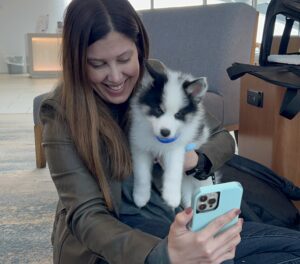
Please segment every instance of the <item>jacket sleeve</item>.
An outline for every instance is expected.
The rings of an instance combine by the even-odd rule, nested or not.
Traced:
[[[55,110],[44,102],[42,106],[40,116],[44,126],[43,133],[43,144],[51,176],[56,187],[60,199],[67,212],[67,225],[70,231],[83,245],[94,253],[104,258],[110,263],[144,263],[148,255],[159,243],[161,239],[131,228],[118,220],[114,214],[108,211],[105,205],[104,199],[96,181],[82,162],[70,137],[64,122],[55,117]]]
[[[228,131],[223,128],[220,121],[210,114],[211,113],[206,112],[206,121],[208,126],[210,130],[211,135],[207,143],[200,147],[200,152],[206,155],[212,165],[210,172],[213,172],[217,170],[222,166],[223,166],[225,162],[232,158],[235,151],[235,143],[233,138]]]
[[[145,264],[170,264],[170,261],[169,256],[167,250],[167,244],[168,240],[167,237],[160,241],[160,242],[150,253],[147,258]]]

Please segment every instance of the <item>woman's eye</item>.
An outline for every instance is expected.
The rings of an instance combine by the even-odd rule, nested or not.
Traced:
[[[105,65],[105,63],[98,63],[100,64],[94,63],[89,63],[90,66],[95,69],[103,68]]]
[[[130,58],[124,58],[117,60],[121,63],[126,63],[130,61]]]
[[[96,69],[102,68],[104,65],[92,65],[93,68]]]

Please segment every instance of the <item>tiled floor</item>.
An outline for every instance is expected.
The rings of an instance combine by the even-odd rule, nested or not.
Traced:
[[[51,79],[34,79],[25,74],[19,75],[0,74],[0,114],[21,113],[32,113],[33,109],[33,98],[38,95],[49,91],[54,88],[57,81],[55,78]]]
[[[33,109],[33,98],[38,95],[51,90],[57,81],[56,79],[33,79],[26,75],[16,75],[0,74],[0,213],[0,263],[6,264],[17,263],[39,263],[48,264],[52,263],[52,248],[50,240],[56,204],[58,199],[56,191],[49,172],[48,168],[40,169],[36,169],[32,113]]]

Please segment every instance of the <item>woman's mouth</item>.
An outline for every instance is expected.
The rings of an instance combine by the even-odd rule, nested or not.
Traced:
[[[123,82],[122,84],[118,85],[113,85],[115,86],[110,85],[106,85],[108,88],[114,91],[118,91],[122,89],[124,84]]]
[[[110,92],[117,93],[123,90],[125,82],[126,81],[122,82],[121,84],[116,85],[104,84],[106,88],[107,87],[109,91]]]

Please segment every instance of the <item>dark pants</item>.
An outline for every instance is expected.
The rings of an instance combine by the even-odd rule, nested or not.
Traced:
[[[244,222],[243,229],[241,235],[242,239],[236,250],[236,256],[234,261],[227,261],[223,264],[229,264],[233,263],[238,264],[300,264],[300,232],[285,228],[253,222]],[[140,216],[122,216],[120,220],[132,227],[162,238],[168,235],[169,229],[169,224],[163,221],[153,221]]]
[[[275,226],[252,222],[245,222],[243,228],[241,235],[242,239],[236,250],[236,257],[234,263],[238,264],[243,263],[250,263],[279,264],[300,264],[300,232],[294,230]]]

